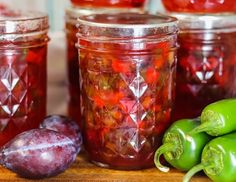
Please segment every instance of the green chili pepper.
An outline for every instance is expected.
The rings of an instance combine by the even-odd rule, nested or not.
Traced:
[[[213,136],[218,136],[222,135],[227,134],[233,131],[236,131],[236,99],[224,99],[210,104],[204,108],[201,114],[201,125],[200,125],[191,131],[190,134],[200,133],[201,132],[205,132],[210,135]]]
[[[174,167],[183,171],[187,171],[188,170],[200,162],[201,154],[202,150],[205,145],[210,139],[211,137],[205,133],[196,134],[192,136],[187,133],[200,124],[199,118],[196,119],[185,119],[179,120],[173,123],[168,129],[165,133],[163,139],[163,145],[159,147],[155,153],[154,162],[157,168],[164,172],[168,172],[169,168],[161,164],[159,160],[162,153],[167,162]]]
[[[202,170],[204,170],[205,174],[212,180],[215,182],[235,182],[236,180],[236,132],[229,134],[218,137],[212,140],[205,146],[203,150],[201,159],[201,163],[192,168],[184,177],[183,182],[188,182],[193,175],[198,172]]]

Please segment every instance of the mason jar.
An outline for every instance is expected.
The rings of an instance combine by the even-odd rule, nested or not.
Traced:
[[[40,122],[42,121],[46,114],[46,68],[47,48],[47,44],[49,40],[47,33],[48,31],[48,18],[46,14],[38,12],[30,12],[7,10],[5,10],[0,13],[0,146],[4,144],[16,135],[26,130],[38,127]]]
[[[176,38],[177,28],[176,19],[167,16],[132,13],[122,13],[118,14],[100,14],[80,17],[78,20],[78,42],[80,74],[81,75],[82,115],[84,143],[85,148],[89,155],[91,161],[99,166],[118,169],[139,169],[153,166],[153,160],[154,152],[161,143],[162,135],[169,125],[173,102],[176,65]]]
[[[182,118],[188,118],[197,117],[200,115],[203,108],[210,103],[226,98],[235,97],[236,95],[236,48],[236,14],[207,15],[185,14],[171,14],[179,19],[180,32],[178,38],[179,47],[178,52],[177,78],[176,83],[176,100],[173,115],[173,121]]]

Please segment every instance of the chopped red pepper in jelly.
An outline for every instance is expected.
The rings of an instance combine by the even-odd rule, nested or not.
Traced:
[[[236,10],[236,1],[234,0],[162,0],[163,4],[167,11],[174,12],[190,12],[195,13],[193,12],[202,13],[211,13],[230,12],[235,12]]]
[[[115,0],[71,0],[71,1],[74,5],[83,6],[101,7],[108,7],[129,8],[136,8],[143,7],[146,0]]]
[[[166,95],[171,95],[174,87],[171,81],[174,75],[174,67],[169,65],[167,58],[158,59],[162,56],[163,51],[160,47],[154,51],[160,53],[156,54],[145,55],[138,53],[134,56],[129,56],[129,60],[127,61],[126,55],[111,52],[107,55],[90,50],[80,49],[80,64],[81,74],[83,82],[81,91],[83,100],[83,113],[85,128],[84,132],[85,148],[89,153],[92,160],[99,163],[108,164],[112,167],[119,168],[126,168],[130,169],[150,167],[152,165],[154,150],[160,143],[161,136],[170,123],[170,113],[172,105],[172,97],[166,97]],[[153,66],[157,63],[157,59],[163,62],[156,68]],[[165,50],[170,54],[171,49]],[[93,61],[93,65],[88,63]],[[106,61],[109,58],[110,62]]]

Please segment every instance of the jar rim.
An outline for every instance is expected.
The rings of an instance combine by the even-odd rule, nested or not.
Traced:
[[[112,8],[96,7],[97,8],[88,7],[70,6],[65,9],[65,18],[66,22],[69,22],[75,25],[79,22],[77,20],[80,16],[84,16],[94,14],[114,13],[126,12],[128,11],[131,12],[142,12],[138,9],[132,8],[133,9],[127,8]]]
[[[9,13],[14,13],[6,16],[0,15],[0,33],[3,34],[22,34],[26,33],[35,32],[46,30],[49,28],[48,17],[49,16],[45,13],[36,11],[25,11],[17,10],[13,10]]]
[[[91,14],[93,11],[93,9],[89,8],[80,8],[72,6],[71,7],[67,7],[65,10],[65,16],[68,17],[77,19],[79,16],[82,16]],[[96,9],[95,11],[97,11]]]
[[[172,17],[160,14],[153,15],[149,14],[137,13],[120,13],[116,14],[112,13],[105,13],[101,14],[95,14],[84,16],[79,17],[78,20],[78,26],[81,24],[91,27],[115,28],[127,29],[144,28],[157,28],[172,27],[177,25],[177,19],[174,17]]]
[[[183,13],[171,13],[170,15],[178,19],[179,20],[178,24],[180,31],[191,31],[196,32],[200,31],[215,32],[232,32],[236,31],[236,13],[226,13],[206,14],[201,14]]]

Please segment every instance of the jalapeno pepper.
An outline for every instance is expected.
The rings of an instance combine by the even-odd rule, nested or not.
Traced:
[[[205,132],[210,135],[214,136],[218,136],[226,134],[236,130],[236,115],[235,111],[236,105],[236,99],[234,98],[230,99],[226,99],[215,102],[206,106],[203,110],[201,114],[201,125],[200,125],[191,131],[190,134],[198,133],[201,132]]]
[[[205,133],[199,133],[192,136],[188,135],[189,131],[190,131],[197,126],[201,124],[199,118],[194,119],[185,119],[179,120],[173,123],[165,133],[163,139],[163,145],[158,148],[155,154],[154,161],[155,164],[158,169],[164,172],[168,172],[169,168],[161,164],[159,160],[162,153],[167,162],[174,167],[183,171],[187,171],[188,170],[200,162],[201,154],[202,150],[207,142],[210,140],[210,136]]]
[[[212,140],[205,146],[203,150],[201,159],[201,163],[195,166],[190,170],[188,172],[184,177],[183,182],[188,182],[193,175],[198,172],[202,170],[204,170],[205,174],[212,180],[215,182],[235,182],[236,178],[236,146],[235,148],[236,140],[236,132],[233,133],[218,137]]]

